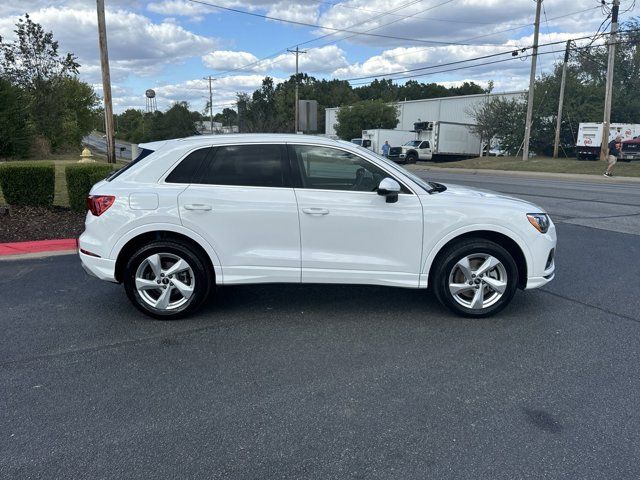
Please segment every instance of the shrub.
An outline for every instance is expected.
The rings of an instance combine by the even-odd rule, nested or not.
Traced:
[[[51,207],[53,203],[55,188],[55,166],[53,162],[8,162],[0,165],[0,185],[6,202],[10,205],[15,205],[42,206]]]
[[[86,211],[86,199],[93,185],[106,177],[115,168],[111,165],[99,164],[75,164],[65,167],[65,174],[69,200],[69,204],[72,210],[81,211]]]

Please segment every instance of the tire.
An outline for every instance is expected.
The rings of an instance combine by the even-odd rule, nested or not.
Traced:
[[[415,153],[411,153],[407,155],[406,159],[406,163],[410,164],[414,164],[417,162],[418,158],[416,154]]]
[[[495,314],[507,306],[515,294],[518,284],[518,268],[511,254],[499,244],[483,239],[467,239],[456,243],[446,249],[437,259],[433,269],[432,284],[435,295],[442,304],[458,315],[473,318],[487,317]],[[489,261],[490,268],[484,270],[480,279],[478,272],[485,261]]]
[[[127,295],[136,308],[155,319],[172,320],[184,317],[196,311],[208,297],[214,284],[214,274],[201,254],[188,244],[178,241],[169,240],[153,242],[140,248],[128,259],[124,271],[123,282]]]

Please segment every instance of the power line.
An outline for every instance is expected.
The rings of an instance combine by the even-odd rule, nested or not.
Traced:
[[[246,69],[248,67],[253,66],[278,55],[286,53],[290,49],[294,47],[290,46],[269,55],[244,65],[233,69],[222,72],[220,75]],[[295,45],[297,48],[301,45],[305,45],[336,34],[338,32],[333,32],[307,41],[301,42]],[[413,1],[406,3],[392,9],[384,13],[392,13],[420,2],[421,0],[413,0]],[[364,21],[349,25],[347,28],[352,28],[358,25],[367,23],[381,16],[382,15],[375,15],[364,20]],[[285,56],[281,59],[274,62],[275,63],[284,60]]]
[[[187,0],[190,2],[208,6],[232,12],[280,22],[320,29],[344,33],[350,33],[358,35],[363,35],[380,38],[420,43],[425,43],[437,45],[450,45],[469,46],[467,45],[449,42],[403,37],[354,31],[354,30],[332,27],[298,21],[279,18],[264,14],[256,13],[210,3],[200,0]]]
[[[392,72],[385,73],[381,72],[371,75],[342,79],[345,81],[351,81],[376,78],[382,75],[385,76],[401,75],[409,72],[413,72],[458,64],[478,60],[490,58],[502,55],[510,54],[515,57],[519,54],[517,52],[521,53],[531,48],[531,46],[525,47],[518,47],[503,51],[478,57],[474,57],[468,59],[434,65],[419,67]],[[565,40],[551,42],[540,44],[539,47],[543,47],[563,44],[567,41]],[[591,39],[593,36],[584,36],[573,39],[575,41],[587,39]],[[602,37],[609,34],[607,33],[598,35]],[[523,58],[521,55],[517,58]]]
[[[219,74],[218,78],[222,75],[245,69],[281,54],[285,53],[287,49],[282,49],[272,54],[261,58],[240,67],[225,71]],[[498,31],[469,38],[460,42],[468,42],[472,40],[520,29],[533,25],[531,22],[507,29]],[[600,5],[550,18],[551,21],[601,8]],[[305,45],[336,34],[339,32],[334,32],[303,42],[301,42],[297,45]],[[394,55],[385,55],[385,58],[394,58],[412,53],[429,50],[430,47],[411,52],[405,52]],[[400,9],[411,5],[417,2],[411,2],[408,4],[404,4],[394,9],[382,13],[382,15],[387,15]],[[327,43],[313,48],[320,48],[352,37],[357,35],[354,35],[340,39],[336,41]],[[374,16],[367,19],[359,23],[364,24],[369,22],[378,17]],[[448,3],[447,1],[426,9],[429,10]],[[476,46],[499,46],[496,44],[485,45],[475,44],[469,44]],[[287,57],[284,57],[272,63],[277,63],[282,61]],[[351,24],[347,29],[357,26],[358,24]],[[376,29],[386,25],[373,28]],[[331,2],[325,2],[333,5]],[[412,17],[408,15],[406,18]]]
[[[525,59],[531,57],[532,54],[514,56],[504,59],[496,60],[488,62],[484,62],[471,65],[467,65],[443,70],[439,70],[434,72],[420,73],[412,75],[397,77],[390,79],[393,80],[400,80],[414,78],[418,78],[449,72],[461,70],[506,62],[518,59]],[[559,52],[555,50],[552,50],[544,52],[539,52],[538,55],[545,55],[557,53]],[[632,40],[620,41],[616,42],[616,45],[627,44],[636,42]],[[350,85],[355,86],[365,85],[370,83],[368,80],[367,82],[353,83]],[[571,50],[587,49],[592,47],[590,46],[584,46],[580,47],[575,47]],[[431,67],[436,68],[448,65],[449,64],[443,64],[441,65]],[[475,58],[466,60],[467,61],[477,60]],[[566,43],[566,41],[560,43]]]

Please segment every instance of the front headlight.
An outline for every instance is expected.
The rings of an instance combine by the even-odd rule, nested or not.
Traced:
[[[528,220],[533,227],[537,229],[540,233],[544,234],[548,231],[550,224],[550,220],[547,214],[543,213],[531,213],[527,215]]]

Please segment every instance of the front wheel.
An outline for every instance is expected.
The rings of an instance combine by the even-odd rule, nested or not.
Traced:
[[[518,271],[516,263],[510,253],[501,246],[491,241],[480,239],[468,239],[455,244],[446,250],[439,258],[434,266],[433,283],[434,292],[439,301],[455,313],[463,316],[477,318],[486,317],[494,314],[506,307],[513,297],[517,288],[518,280]]]
[[[417,161],[418,160],[418,156],[414,153],[409,153],[406,158],[406,162],[410,164],[415,164]]]
[[[188,245],[177,241],[159,241],[142,247],[130,257],[125,267],[123,283],[128,297],[137,308],[148,315],[160,319],[171,320],[183,317],[199,308],[208,296],[213,284],[213,274],[209,270],[205,261],[198,252]]]

